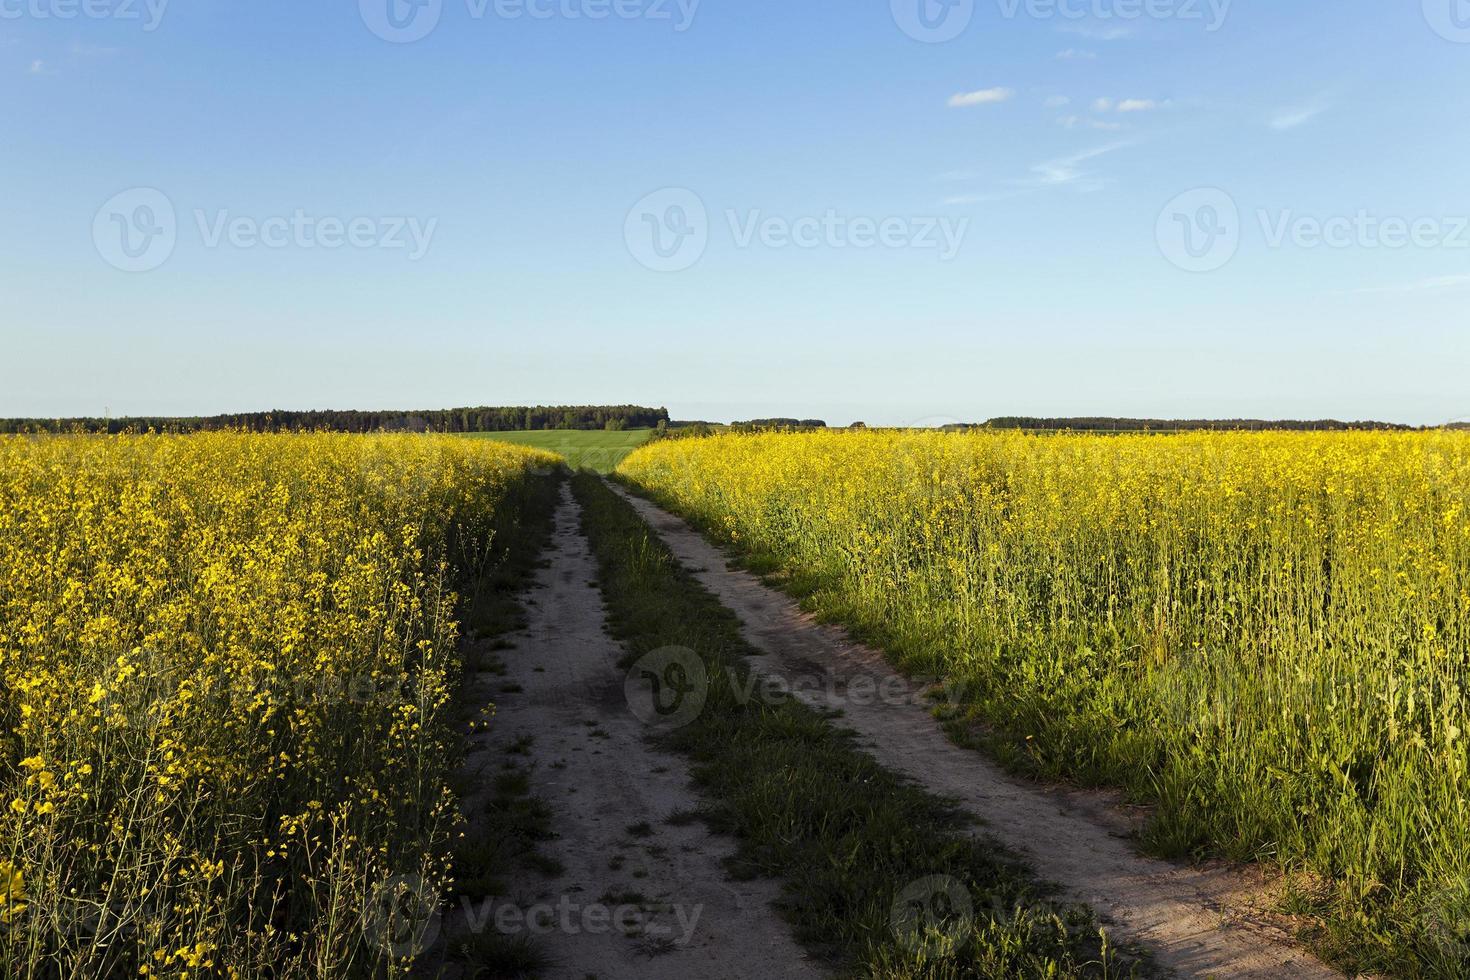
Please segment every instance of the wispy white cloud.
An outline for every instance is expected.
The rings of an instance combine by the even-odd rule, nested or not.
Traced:
[[[1003,87],[997,87],[965,93],[959,93],[951,97],[948,102],[949,108],[964,108],[988,104],[1002,103],[1012,98],[1015,94],[1013,90]]]
[[[1082,168],[1083,164],[1132,145],[1126,142],[1116,142],[1097,147],[1069,156],[1041,162],[1031,168],[1033,176],[1030,180],[1040,186],[1048,187],[1071,186],[1088,191],[1101,189],[1108,181]]]
[[[1098,57],[1095,52],[1073,48],[1069,48],[1058,52],[1055,56],[1057,60],[1067,61],[1074,60],[1094,60]]]
[[[1005,181],[1005,189],[951,195],[944,199],[944,204],[950,206],[972,205],[1006,200],[1051,189],[1065,188],[1082,192],[1092,192],[1106,187],[1111,181],[1086,169],[1084,165],[1090,161],[1132,145],[1132,142],[1114,142],[1064,157],[1041,162],[1031,167],[1029,176]]]
[[[1058,108],[1066,106],[1071,103],[1071,99],[1067,96],[1057,95],[1049,97],[1045,100],[1044,105],[1047,108]]]
[[[1287,131],[1301,126],[1327,111],[1330,107],[1324,99],[1319,99],[1312,102],[1293,107],[1289,107],[1278,110],[1269,123],[1272,129],[1279,131]]]
[[[34,75],[44,73],[45,67],[43,60],[37,59],[32,61],[29,67],[29,73]]]
[[[1151,111],[1171,107],[1174,103],[1168,99],[1163,100],[1134,98],[1116,99],[1105,97],[1094,100],[1092,104],[1093,111],[1100,113],[1116,112],[1121,113],[1131,113]]]

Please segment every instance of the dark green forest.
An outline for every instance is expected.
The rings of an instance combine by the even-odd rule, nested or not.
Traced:
[[[482,407],[407,411],[351,411],[347,410],[277,411],[183,418],[158,417],[43,419],[0,419],[0,434],[163,432],[183,433],[227,429],[255,432],[318,431],[361,433],[385,431],[462,433],[549,430],[612,430],[657,428],[669,423],[668,409],[623,405],[599,406]]]

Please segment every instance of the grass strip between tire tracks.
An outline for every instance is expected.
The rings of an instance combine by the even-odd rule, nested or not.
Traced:
[[[846,974],[887,978],[1040,977],[1118,977],[1143,971],[1141,958],[1113,947],[1088,908],[1062,901],[1001,846],[972,831],[963,813],[878,765],[831,717],[749,682],[745,657],[758,653],[743,640],[738,619],[688,573],[629,505],[597,477],[583,472],[572,481],[597,564],[611,631],[629,650],[625,668],[658,651],[693,651],[705,676],[703,709],[684,725],[656,736],[693,760],[696,787],[707,802],[702,819],[739,842],[729,868],[736,876],[777,878],[784,884],[779,908],[801,942]]]

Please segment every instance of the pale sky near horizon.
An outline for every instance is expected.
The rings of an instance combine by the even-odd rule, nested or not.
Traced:
[[[1370,418],[1425,424],[1470,418],[1470,179],[1470,0],[1348,0],[1330,5],[1194,0],[374,0],[240,5],[213,0],[0,0],[0,416],[207,414],[280,408],[397,409],[532,403],[666,404],[677,418],[821,417],[833,423],[931,424],[1004,415]]]

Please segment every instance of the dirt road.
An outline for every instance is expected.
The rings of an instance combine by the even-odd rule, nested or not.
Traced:
[[[559,876],[525,873],[512,882],[513,899],[488,912],[513,934],[523,930],[552,960],[545,976],[607,980],[810,980],[824,975],[809,960],[770,905],[779,890],[773,882],[728,881],[720,862],[735,850],[732,841],[711,835],[698,821],[669,825],[669,816],[696,808],[685,760],[650,748],[646,730],[625,701],[621,648],[606,632],[595,566],[568,488],[564,487],[548,561],[528,597],[528,629],[507,637],[516,647],[502,653],[508,676],[480,675],[485,697],[499,705],[488,734],[478,737],[467,766],[490,780],[506,758],[530,767],[532,793],[551,805],[555,838],[538,849],[565,867]],[[458,910],[451,929],[467,929],[465,910]],[[486,908],[472,908],[469,914],[487,923]]]
[[[1328,978],[1340,975],[1297,947],[1263,912],[1263,884],[1259,876],[1222,866],[1195,869],[1141,856],[1127,840],[1132,824],[1103,794],[1053,791],[1016,781],[977,752],[954,745],[933,718],[922,690],[896,674],[879,652],[853,642],[842,630],[814,622],[793,600],[748,573],[727,568],[727,557],[679,518],[624,491],[624,495],[687,568],[741,619],[748,640],[767,655],[752,661],[753,668],[809,704],[837,709],[880,764],[914,779],[934,793],[954,798],[984,822],[986,831],[1030,861],[1041,876],[1062,885],[1074,899],[1090,905],[1117,934],[1150,948],[1159,964],[1184,976],[1277,980],[1282,977]]]

